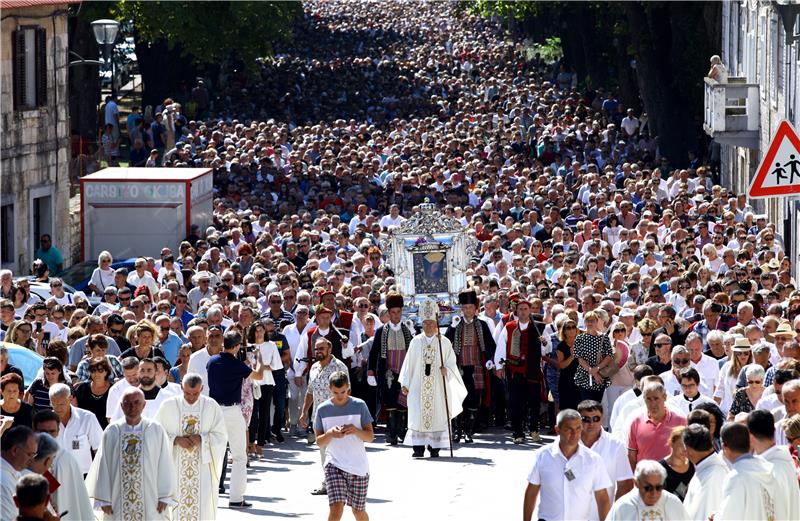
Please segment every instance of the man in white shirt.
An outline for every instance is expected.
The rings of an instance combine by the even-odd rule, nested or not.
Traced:
[[[750,432],[750,442],[754,453],[772,464],[774,469],[773,473],[775,486],[783,490],[775,493],[775,519],[800,519],[800,491],[797,473],[793,459],[787,447],[776,445],[774,440],[776,428],[774,424],[774,419],[769,411],[757,410],[748,413],[747,426]]]
[[[633,488],[633,473],[627,455],[627,448],[625,443],[613,437],[602,428],[604,421],[604,411],[602,406],[599,402],[592,400],[584,400],[578,404],[578,411],[581,415],[582,429],[581,441],[583,445],[600,455],[612,484],[607,490],[610,503],[625,494]],[[596,504],[592,497],[593,510],[591,520],[598,520]]]
[[[295,362],[300,344],[307,332],[307,328],[314,324],[309,319],[309,310],[308,306],[302,305],[298,305],[294,312],[295,319],[295,323],[286,325],[281,332],[286,338],[290,348],[291,363],[287,369],[287,375],[289,391],[288,409],[288,413],[290,425],[290,435],[295,436],[299,436],[300,432],[298,428],[300,414],[307,388],[307,382],[305,378],[300,378],[300,385],[298,385],[294,368]]]
[[[381,228],[385,231],[391,226],[400,226],[405,219],[400,215],[400,210],[399,205],[393,203],[390,207],[390,213],[382,217],[380,221]]]
[[[63,449],[71,451],[78,463],[80,471],[84,476],[88,473],[92,462],[92,452],[99,449],[103,431],[95,415],[91,412],[71,405],[71,389],[65,384],[59,383],[51,386],[49,393],[50,401],[54,411],[59,416],[61,424],[56,440]]]
[[[142,285],[147,286],[153,296],[158,292],[158,285],[152,274],[146,271],[147,261],[145,258],[140,257],[135,262],[135,270],[130,273],[127,278],[127,283],[137,288]]]
[[[593,495],[597,505],[597,513],[600,520],[605,519],[610,507],[610,502],[607,490],[612,485],[600,456],[580,443],[582,428],[581,416],[576,410],[566,409],[558,412],[556,429],[558,440],[535,451],[533,467],[528,477],[528,483],[524,498],[523,521],[530,521],[536,509],[538,519],[546,519],[550,521],[580,519],[589,519],[592,515],[592,503],[585,500]],[[541,501],[537,507],[537,501],[541,495]]]
[[[721,455],[716,452],[712,443],[710,431],[705,426],[698,424],[691,424],[683,431],[683,439],[689,459],[695,467],[695,473],[689,483],[684,501],[684,505],[688,515],[687,519],[698,521],[707,521],[710,515],[717,510],[723,498],[723,491],[725,479],[729,470]]]
[[[672,347],[671,360],[672,367],[670,371],[665,371],[659,375],[663,380],[665,389],[668,397],[676,396],[681,394],[682,390],[679,378],[681,370],[688,367],[691,363],[688,349],[680,345]],[[701,380],[700,385],[700,393],[709,396],[708,390]]]
[[[708,390],[709,396],[713,396],[713,394],[720,367],[718,361],[708,355],[703,353],[703,339],[698,333],[692,332],[687,335],[685,344],[690,356],[691,367],[695,368],[699,374],[701,383]]]
[[[203,379],[203,394],[208,396],[208,377],[207,364],[212,356],[221,352],[223,343],[223,328],[217,325],[208,327],[207,340],[207,346],[193,353],[190,357],[187,371],[199,374]]]
[[[0,457],[0,506],[0,517],[4,520],[15,520],[18,514],[18,509],[13,500],[16,491],[16,484],[21,475],[21,471],[29,466],[37,453],[38,445],[36,436],[30,428],[25,426],[16,426],[7,431],[3,436],[2,457]]]
[[[193,313],[197,313],[200,302],[204,299],[211,299],[214,295],[214,290],[210,287],[211,275],[207,272],[200,272],[195,276],[196,284],[198,284],[187,293],[187,298],[190,309]]]
[[[686,510],[678,497],[663,489],[667,476],[667,471],[658,462],[651,460],[642,460],[637,463],[634,473],[635,488],[616,501],[608,516],[608,520],[615,521],[646,520],[683,521],[687,519]]]

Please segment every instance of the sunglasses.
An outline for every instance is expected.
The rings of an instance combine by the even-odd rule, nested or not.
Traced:
[[[601,416],[597,415],[593,416],[581,416],[581,421],[584,423],[597,423],[601,421]]]
[[[669,343],[655,343],[654,345],[657,347],[671,346],[671,344]]]
[[[690,361],[689,359],[673,359],[672,363],[679,366],[684,366],[689,365]]]
[[[644,491],[649,493],[655,491],[659,492],[663,491],[664,485],[653,485],[647,484],[642,486],[642,487]]]
[[[761,380],[747,380],[747,384],[750,385],[759,385],[763,383],[763,381]]]

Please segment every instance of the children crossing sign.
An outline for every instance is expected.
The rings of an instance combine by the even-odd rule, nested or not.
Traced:
[[[800,195],[800,139],[788,120],[783,120],[780,124],[761,163],[756,171],[749,189],[749,197],[758,198]]]

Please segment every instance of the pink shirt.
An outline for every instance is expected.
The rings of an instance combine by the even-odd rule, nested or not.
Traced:
[[[661,423],[656,423],[648,417],[646,412],[635,419],[630,427],[628,439],[628,448],[637,451],[636,462],[647,459],[657,461],[667,457],[671,450],[668,442],[671,431],[674,427],[687,425],[686,418],[674,413],[667,409],[667,413]]]

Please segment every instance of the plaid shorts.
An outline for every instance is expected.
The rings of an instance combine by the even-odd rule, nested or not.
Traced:
[[[335,503],[345,503],[357,511],[364,511],[366,502],[369,479],[369,475],[363,476],[359,476],[348,473],[328,463],[325,467],[325,476],[328,500],[331,505]]]

